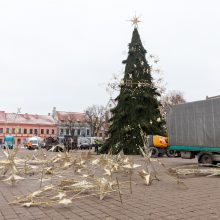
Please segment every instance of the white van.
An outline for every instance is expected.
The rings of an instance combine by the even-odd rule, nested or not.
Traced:
[[[29,140],[27,141],[32,143],[31,147],[31,149],[35,150],[33,149],[39,149],[39,147],[42,147],[44,143],[44,142],[43,138],[35,136],[36,137],[32,137],[28,139]],[[28,147],[29,148],[30,150],[30,147]]]

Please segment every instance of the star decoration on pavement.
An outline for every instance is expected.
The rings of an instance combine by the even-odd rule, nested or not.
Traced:
[[[135,15],[135,16],[129,21],[133,23],[131,24],[135,26],[133,27],[138,27],[138,23],[142,22],[138,19],[140,18]]]
[[[58,202],[60,203],[58,204],[62,204],[67,205],[71,203],[72,203],[71,199],[68,199],[64,198]]]

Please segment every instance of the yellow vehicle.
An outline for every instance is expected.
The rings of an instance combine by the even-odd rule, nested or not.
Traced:
[[[165,154],[169,157],[175,157],[177,154],[177,152],[168,148],[168,138],[166,137],[161,136],[157,135],[148,135],[147,138],[147,143],[152,153],[152,157],[157,157],[161,156]]]

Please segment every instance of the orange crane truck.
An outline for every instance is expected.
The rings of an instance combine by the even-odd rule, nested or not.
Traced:
[[[155,158],[161,156],[163,156],[165,154],[169,157],[174,157],[178,155],[176,151],[168,148],[168,138],[166,137],[161,136],[157,135],[147,135],[147,144],[150,149],[152,153],[151,156]]]

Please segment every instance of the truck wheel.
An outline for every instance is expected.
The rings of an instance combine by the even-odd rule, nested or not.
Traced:
[[[164,153],[159,153],[158,157],[163,157],[164,155]]]
[[[151,152],[151,157],[153,158],[157,158],[159,154],[159,153],[158,149],[154,147],[151,147],[149,148]]]
[[[166,153],[168,157],[173,158],[175,157],[177,152],[175,151],[177,150],[167,149]]]
[[[198,162],[202,164],[213,164],[214,163],[213,160],[212,154],[208,152],[204,153],[200,153],[198,156]]]

